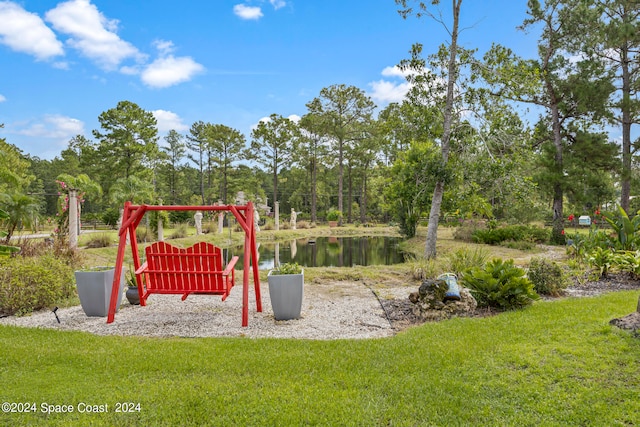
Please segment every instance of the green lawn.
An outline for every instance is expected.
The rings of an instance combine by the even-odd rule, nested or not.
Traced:
[[[571,298],[548,302],[539,302],[524,310],[505,313],[490,318],[460,319],[422,325],[387,339],[320,341],[233,338],[191,339],[160,339],[121,337],[100,337],[85,333],[0,327],[0,402],[35,403],[36,413],[0,413],[0,425],[140,425],[151,426],[176,425],[269,426],[315,425],[410,426],[422,425],[613,426],[640,425],[640,339],[609,325],[609,320],[634,312],[640,292],[614,292],[597,298]],[[72,405],[73,413],[43,414],[44,405]],[[78,413],[86,405],[108,405],[108,413]],[[120,402],[135,402],[134,412],[115,413]]]

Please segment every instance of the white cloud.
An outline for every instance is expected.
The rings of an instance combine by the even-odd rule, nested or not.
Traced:
[[[370,94],[371,98],[380,103],[385,103],[402,102],[411,87],[408,82],[401,83],[382,80],[369,83],[373,90]]]
[[[415,71],[403,71],[397,66],[390,66],[384,68],[381,73],[384,76],[390,79],[383,79],[369,83],[373,91],[369,95],[376,101],[381,104],[386,104],[394,102],[402,102],[406,96],[412,85],[406,81],[406,75],[415,74]]]
[[[256,20],[262,17],[263,15],[261,8],[256,6],[256,7],[249,6],[242,4],[238,4],[233,7],[234,14],[242,19],[249,20]]]
[[[135,46],[123,40],[115,33],[118,25],[118,20],[109,20],[88,0],[70,0],[59,4],[55,8],[48,11],[45,16],[46,20],[52,24],[55,30],[69,35],[68,44],[79,51],[85,56],[96,62],[99,66],[107,70],[113,70],[123,61],[128,58],[134,58],[140,62],[144,57]]]
[[[161,56],[164,56],[169,54],[173,52],[174,50],[174,46],[173,42],[159,39],[153,42],[154,48],[155,46],[158,50]]]
[[[286,1],[282,0],[270,0],[271,5],[277,10],[285,6],[286,6]]]
[[[6,97],[1,94],[0,95],[0,102],[4,102],[6,101]]]
[[[66,144],[68,140],[77,135],[84,133],[84,123],[77,119],[61,115],[45,115],[42,122],[32,123],[21,129],[16,130],[17,134],[33,137],[44,138],[59,139],[61,144]]]
[[[156,110],[152,112],[157,121],[158,132],[168,132],[169,130],[184,131],[189,129],[189,127],[183,123],[181,118],[175,113],[170,111],[162,110]]]
[[[48,28],[38,15],[28,12],[18,5],[12,2],[6,1],[1,1],[0,6],[0,43],[4,44],[13,50],[26,53],[34,56],[39,60],[46,60],[56,56],[64,55],[63,45],[56,37],[52,30]]]
[[[165,88],[191,79],[194,75],[203,71],[204,67],[189,57],[175,57],[169,54],[169,56],[156,59],[155,61],[147,66],[142,73],[141,78],[144,84],[151,87],[158,88]]]

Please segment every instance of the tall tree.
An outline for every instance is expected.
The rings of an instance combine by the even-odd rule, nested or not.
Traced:
[[[450,37],[447,48],[441,47],[440,52],[440,58],[445,59],[444,53],[448,52],[448,58],[441,69],[447,71],[440,77],[446,84],[446,91],[442,113],[443,132],[440,140],[441,160],[444,166],[448,163],[451,146],[452,125],[458,118],[454,108],[456,94],[454,90],[460,71],[460,64],[464,62],[460,56],[470,53],[459,48],[458,41],[460,30],[459,25],[462,0],[452,0],[452,22],[450,27],[442,20],[441,15],[434,14],[424,1],[395,0],[403,9],[398,11],[404,19],[414,14],[419,18],[427,16],[439,22],[444,25]],[[432,198],[425,249],[426,258],[436,258],[436,248],[437,232],[441,207],[445,189],[445,177],[440,177],[436,183]],[[422,45],[414,44],[412,51],[412,59],[401,62],[401,68],[415,70],[417,74],[410,74],[408,78],[416,87],[425,90],[424,83],[430,86],[436,83],[432,75],[418,72],[425,67],[425,62],[421,57]],[[432,0],[430,5],[435,6],[440,5],[440,0]],[[417,2],[417,10],[408,5]]]
[[[115,178],[121,177],[126,178],[138,172],[144,162],[149,160],[158,150],[157,122],[152,113],[144,110],[134,103],[129,101],[120,101],[116,107],[101,113],[98,119],[103,131],[93,129],[93,135],[100,141],[99,150],[103,158],[103,162],[109,165],[110,175]]]
[[[594,0],[594,10],[599,13],[598,19],[593,19],[592,15],[584,14],[581,20],[583,36],[579,39],[583,44],[583,49],[591,56],[605,61],[608,67],[615,73],[616,93],[613,99],[613,109],[618,113],[613,115],[614,122],[621,126],[622,136],[622,163],[620,204],[628,212],[631,192],[632,158],[640,147],[640,137],[632,142],[632,126],[640,124],[640,100],[637,95],[640,91],[640,3],[636,0]]]
[[[164,138],[168,146],[160,148],[167,155],[166,165],[168,172],[167,177],[169,192],[169,199],[172,205],[177,203],[177,193],[179,170],[186,153],[186,147],[183,135],[182,135],[172,128]]]
[[[320,164],[322,158],[326,153],[326,144],[321,134],[322,130],[322,123],[321,118],[313,114],[309,113],[300,118],[300,127],[302,132],[294,151],[294,160],[302,167],[309,171],[309,186],[310,200],[311,220],[314,224],[317,220],[317,177]]]
[[[542,25],[542,31],[538,46],[539,59],[527,60],[516,57],[510,50],[500,46],[494,46],[485,57],[485,67],[482,72],[485,79],[494,89],[496,94],[509,99],[542,107],[546,114],[541,117],[536,129],[537,144],[552,143],[554,148],[554,160],[545,178],[552,186],[552,211],[553,219],[552,242],[564,244],[564,223],[563,206],[566,182],[564,158],[566,145],[570,143],[569,136],[574,129],[588,129],[604,116],[606,101],[612,90],[611,82],[601,63],[587,59],[575,59],[568,57],[576,37],[576,18],[589,12],[579,0],[547,0],[543,5],[537,0],[529,0],[528,17],[522,27],[527,29],[534,25]]]
[[[327,137],[335,154],[338,168],[338,210],[343,211],[343,188],[345,153],[352,147],[356,145],[362,140],[368,137],[369,128],[375,104],[362,90],[354,86],[337,85],[322,89],[319,96],[307,104],[308,111],[321,119],[321,134]]]
[[[207,126],[203,121],[198,121],[193,123],[190,129],[189,134],[187,137],[187,146],[191,151],[193,153],[188,154],[188,158],[194,162],[198,168],[199,172],[200,193],[202,205],[205,205],[204,170],[208,162],[206,158],[207,148]]]
[[[227,203],[230,175],[233,162],[242,159],[244,151],[245,139],[244,135],[239,131],[230,127],[220,124],[215,124],[209,130],[209,137],[211,146],[214,154],[213,161],[222,176],[220,188],[220,197],[224,203]]]
[[[289,163],[291,158],[294,142],[297,138],[299,134],[299,130],[296,124],[289,119],[273,113],[267,120],[261,121],[251,134],[252,139],[250,149],[246,151],[245,156],[248,159],[254,160],[266,168],[271,172],[273,181],[273,204],[278,201],[277,191],[278,189],[278,174],[282,166]]]

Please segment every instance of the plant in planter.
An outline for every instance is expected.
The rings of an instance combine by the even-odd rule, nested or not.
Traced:
[[[342,212],[336,209],[332,209],[327,212],[327,220],[329,223],[329,227],[333,227],[337,226],[342,217]]]
[[[131,305],[140,305],[140,300],[137,282],[134,270],[131,266],[129,266],[127,278],[126,277],[127,289],[125,295],[127,299]]]
[[[276,320],[285,320],[296,319],[300,317],[304,286],[304,272],[301,266],[296,263],[285,263],[274,269],[269,271],[268,276],[269,291],[271,303]]]
[[[115,272],[115,268],[111,267],[96,267],[91,269],[82,271],[76,271],[75,274],[77,290],[81,305],[86,315],[89,316],[105,317],[108,313],[112,287]],[[116,309],[120,306],[125,280],[124,270],[121,272],[120,285]]]

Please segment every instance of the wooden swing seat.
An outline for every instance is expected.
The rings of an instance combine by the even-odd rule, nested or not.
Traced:
[[[234,267],[238,260],[239,256],[234,256],[228,264],[223,269],[222,250],[210,243],[200,242],[186,249],[176,247],[164,242],[156,242],[145,248],[146,260],[135,273],[143,290],[140,297],[141,305],[145,305],[145,301],[150,294],[182,294],[182,300],[186,299],[189,294],[200,294],[221,295],[224,302],[235,283],[235,274]]]

